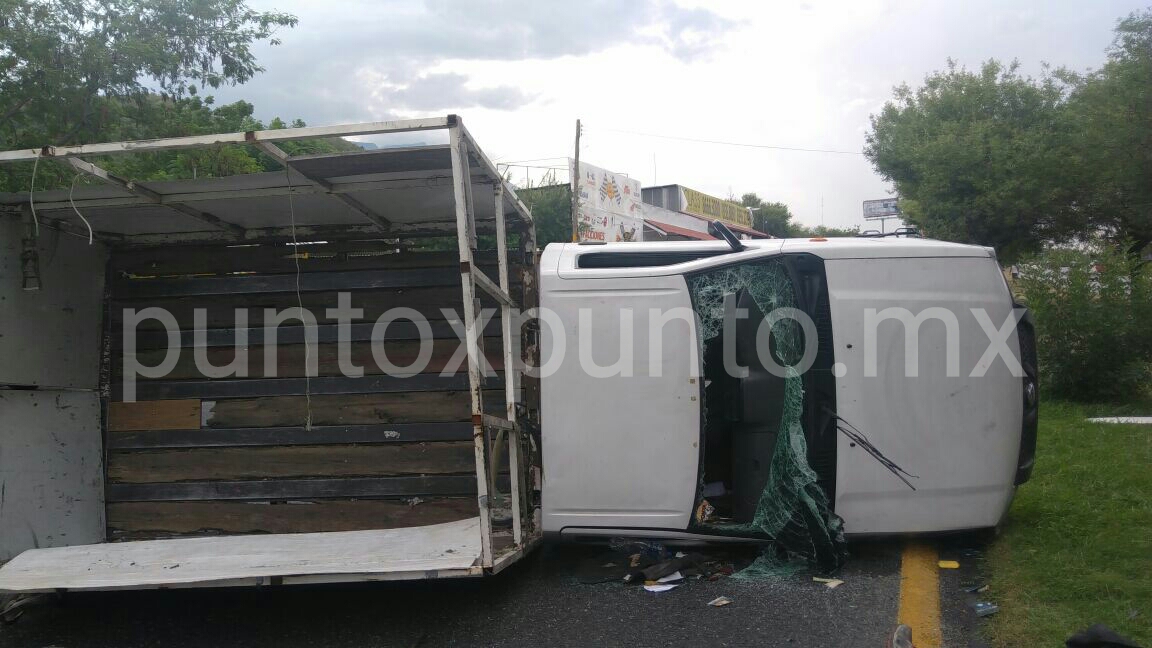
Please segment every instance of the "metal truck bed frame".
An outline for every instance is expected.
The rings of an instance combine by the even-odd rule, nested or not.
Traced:
[[[535,249],[535,229],[529,212],[456,115],[434,118],[29,149],[0,152],[0,163],[57,163],[100,180],[102,185],[50,191],[0,194],[0,215],[23,218],[26,241],[41,227],[89,239],[89,235],[112,251],[216,245],[230,247],[291,241],[402,240],[420,237],[456,236],[466,352],[478,517],[434,526],[352,532],[228,536],[30,549],[0,569],[0,591],[26,591],[425,578],[494,573],[519,557],[541,539],[528,500],[530,458],[524,456],[517,410],[520,361],[514,354],[514,309],[521,307],[510,291],[508,233],[515,227],[530,255]],[[252,145],[281,163],[284,171],[166,182],[138,182],[117,176],[96,164],[103,156],[221,146]],[[447,130],[447,144],[425,144],[331,154],[291,156],[277,145],[279,141]],[[481,294],[498,303],[503,353],[503,408],[485,408],[479,307]],[[506,438],[512,520],[510,541],[494,547],[490,497],[497,476],[492,474],[490,438]],[[477,233],[495,234],[497,275],[491,278],[476,263]],[[387,287],[426,286],[428,273],[399,273]],[[214,557],[230,556],[227,570],[212,565]],[[159,569],[163,564],[179,562],[181,568]],[[363,273],[355,280],[380,281]],[[96,387],[109,392],[107,381]]]

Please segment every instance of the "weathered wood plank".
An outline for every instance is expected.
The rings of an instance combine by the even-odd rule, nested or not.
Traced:
[[[302,479],[157,483],[139,484],[119,483],[107,484],[106,499],[111,502],[140,501],[258,500],[294,500],[320,498],[332,499],[449,496],[476,495],[476,479],[474,475],[438,475],[434,476],[362,477],[327,479]]]
[[[357,477],[429,474],[458,474],[475,470],[474,445],[470,442],[443,442],[361,446],[351,445],[185,449],[109,453],[107,460],[107,478],[112,483],[158,483],[196,481],[293,478],[304,477]]]
[[[205,447],[238,447],[397,443],[449,441],[464,441],[472,439],[473,429],[471,422],[450,422],[446,423],[420,423],[332,426],[252,428],[204,428],[192,430],[158,430],[109,432],[106,447],[110,450],[130,450]]]
[[[429,391],[459,391],[469,387],[467,374],[458,373],[453,375],[421,374],[406,376],[375,375],[353,378],[340,376],[332,377],[260,379],[231,379],[139,382],[136,386],[136,399],[141,400],[194,399],[213,400],[235,398],[251,398],[294,395],[372,394]],[[485,388],[498,388],[503,382],[503,376],[498,374],[484,379]],[[122,399],[123,382],[115,382],[112,387],[112,399]]]
[[[234,294],[316,292],[342,290],[405,289],[450,286],[459,281],[459,271],[452,268],[417,268],[411,269],[365,270],[275,274],[241,274],[205,277],[201,276],[143,279],[117,279],[112,290],[117,299],[144,299],[162,297],[220,296]]]
[[[210,298],[197,297],[154,298],[142,300],[114,300],[111,311],[114,334],[120,339],[124,318],[124,309],[162,308],[170,313],[180,330],[193,330],[195,326],[194,312],[198,308],[205,309],[206,328],[235,328],[237,320],[235,309],[247,310],[249,327],[263,327],[265,322],[264,309],[273,309],[277,312],[298,307],[296,295],[292,293],[264,293],[239,295],[221,295]],[[462,312],[460,286],[403,289],[385,289],[352,292],[350,302],[352,307],[364,309],[363,321],[375,322],[388,310],[399,307],[408,307],[420,312],[428,321],[445,320],[443,309],[448,309],[460,317]],[[336,323],[337,317],[328,315],[328,309],[336,309],[339,305],[339,291],[301,293],[300,304],[316,318],[317,323]],[[136,330],[157,330],[163,328],[163,324],[152,318],[140,322]],[[496,301],[482,295],[481,300],[484,307],[496,309]],[[298,320],[288,320],[284,326],[298,326]]]
[[[397,244],[386,241],[347,241],[336,243],[295,247],[287,244],[230,246],[206,245],[154,248],[120,251],[113,254],[110,263],[114,272],[146,277],[204,274],[227,274],[241,272],[294,272],[298,261],[303,272],[367,269],[457,267],[459,260],[458,252],[396,252]],[[495,253],[490,251],[477,251],[474,260],[479,265],[495,265]]]
[[[193,535],[325,532],[399,528],[437,524],[473,517],[479,512],[475,498],[432,499],[413,505],[403,501],[371,500],[339,501],[319,501],[277,504],[242,502],[130,502],[110,503],[107,508],[107,524],[112,538],[124,540]]]
[[[191,349],[197,346],[210,347],[234,347],[238,335],[246,335],[247,346],[263,346],[265,338],[263,326],[244,329],[222,328],[204,330],[202,340],[198,345],[196,332],[192,330],[180,331],[180,349]],[[415,324],[407,320],[397,320],[389,325],[385,331],[384,342],[420,340],[420,332]],[[166,349],[170,341],[165,330],[146,330],[142,328],[136,334],[136,347],[138,351]],[[278,328],[276,337],[277,345],[303,344],[306,330],[301,326],[294,326],[289,322]],[[348,339],[352,342],[367,342],[372,340],[375,322],[356,322],[349,324]],[[459,340],[459,336],[448,321],[441,320],[429,320],[429,326],[434,340]],[[338,324],[318,324],[315,328],[317,344],[339,342]],[[495,315],[484,328],[484,335],[488,337],[499,337],[501,333],[500,315]],[[120,352],[122,344],[122,335],[116,335],[113,341],[115,351]]]
[[[197,429],[201,426],[201,402],[197,400],[157,400],[155,401],[126,403],[122,402],[109,402],[107,427],[110,432],[121,431],[164,429],[182,430]]]
[[[273,356],[276,368],[275,377],[301,377],[305,374],[306,358],[317,363],[318,376],[341,376],[342,372],[339,361],[339,344],[302,345],[283,344],[275,347],[260,345],[248,345],[244,374],[248,378],[266,378],[265,366],[266,356]],[[399,340],[384,342],[381,346],[389,362],[398,367],[411,367],[419,356],[422,347],[420,341]],[[463,346],[459,339],[430,340],[431,354],[423,373],[440,373]],[[197,366],[195,349],[183,348],[172,370],[166,375],[156,379],[167,380],[206,379]],[[364,375],[377,375],[385,373],[377,362],[370,342],[355,342],[347,346],[352,366],[363,368]],[[203,351],[209,364],[214,367],[229,366],[236,358],[236,348],[212,347]],[[135,359],[140,365],[148,367],[159,366],[165,359],[168,350],[153,350],[135,353]],[[501,370],[503,361],[499,340],[488,340],[486,351],[492,369]],[[116,362],[113,375],[118,377],[123,375],[123,362]],[[455,372],[466,371],[467,361],[456,364]],[[141,382],[152,379],[138,378]]]
[[[424,392],[315,396],[311,398],[312,425],[345,425],[469,421],[471,414],[470,394],[464,392]],[[206,427],[223,428],[304,426],[308,402],[303,395],[252,399],[233,399],[211,402],[206,405]],[[484,395],[486,406],[492,408],[490,413],[499,414],[505,410],[503,392],[496,390],[485,390]]]

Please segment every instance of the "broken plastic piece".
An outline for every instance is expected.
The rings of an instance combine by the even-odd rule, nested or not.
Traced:
[[[844,580],[829,578],[813,577],[813,582],[823,583],[826,587],[830,589],[834,589],[844,583]]]
[[[655,581],[646,581],[644,585],[644,589],[651,592],[661,592],[673,589],[684,583],[684,576],[678,571],[661,578]]]
[[[895,630],[886,644],[886,648],[914,648],[912,641],[912,630],[908,625],[900,624]]]
[[[974,606],[975,613],[979,617],[986,617],[994,614],[999,611],[999,606],[989,602],[977,602]]]
[[[695,520],[697,524],[704,524],[710,521],[716,509],[706,500],[702,500],[695,511]]]
[[[728,605],[732,603],[731,599],[725,596],[721,596],[714,599],[708,603],[709,606],[720,607]]]

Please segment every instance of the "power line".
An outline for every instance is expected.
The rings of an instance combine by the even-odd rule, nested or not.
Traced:
[[[661,139],[675,140],[718,145],[765,149],[805,152],[854,155],[864,155],[859,151],[853,151],[780,146],[763,144],[745,143],[693,138],[678,136],[657,134],[606,128],[601,128],[597,130]]]
[[[501,162],[501,164],[511,165],[514,163],[516,163],[544,162],[558,160],[567,160],[567,157],[559,156],[554,157],[546,158],[540,158],[524,160],[513,160],[509,162]]]
[[[558,170],[567,170],[569,167],[565,165],[542,166],[536,165],[514,164],[510,163],[497,163],[497,166],[533,169]]]

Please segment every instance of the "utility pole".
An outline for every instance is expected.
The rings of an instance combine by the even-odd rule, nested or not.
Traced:
[[[579,242],[578,225],[579,201],[580,173],[580,150],[581,122],[578,118],[576,122],[575,141],[575,148],[574,163],[571,175],[571,214],[572,242]]]

